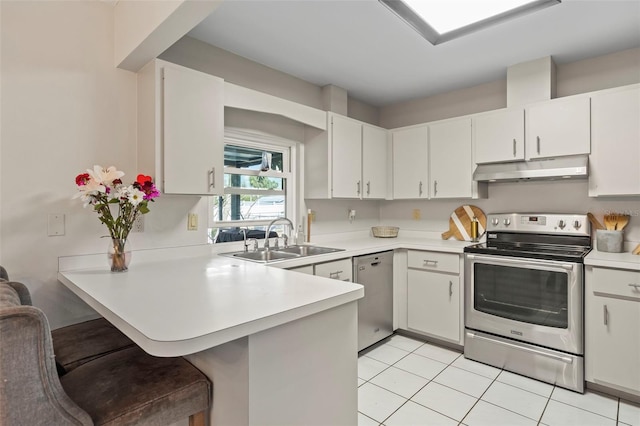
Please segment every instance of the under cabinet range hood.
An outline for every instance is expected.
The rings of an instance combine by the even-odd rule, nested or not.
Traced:
[[[540,180],[559,180],[564,179],[587,178],[588,174],[588,156],[584,155],[573,156],[503,163],[483,164],[478,165],[473,175],[473,180],[480,182],[500,182],[517,181]]]

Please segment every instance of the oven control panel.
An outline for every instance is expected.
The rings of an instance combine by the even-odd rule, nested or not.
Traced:
[[[590,224],[586,215],[576,214],[533,214],[511,213],[506,213],[502,214],[489,214],[487,217],[487,231],[522,232],[573,235],[590,235]]]

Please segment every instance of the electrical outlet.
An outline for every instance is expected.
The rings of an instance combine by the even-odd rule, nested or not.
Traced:
[[[140,214],[139,214],[133,224],[132,231],[133,232],[144,232],[144,215]]]
[[[191,231],[194,231],[198,229],[198,214],[193,213],[189,213],[188,216],[187,229]]]
[[[412,214],[413,219],[416,220],[420,220],[421,218],[421,210],[419,209],[413,209]]]

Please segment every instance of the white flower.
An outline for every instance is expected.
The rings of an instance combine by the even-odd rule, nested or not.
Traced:
[[[94,179],[90,178],[85,185],[79,186],[78,187],[79,192],[74,195],[73,198],[81,198],[84,203],[85,208],[91,200],[91,196],[97,195],[100,193],[106,193],[106,187],[98,182]]]
[[[128,199],[130,203],[134,206],[136,206],[145,199],[144,198],[145,193],[131,186],[128,189]]]
[[[93,170],[87,168],[87,173],[90,175],[91,179],[102,185],[109,185],[114,181],[112,180],[118,179],[124,176],[124,172],[119,171],[113,166],[108,167],[106,170],[101,166],[95,164]]]

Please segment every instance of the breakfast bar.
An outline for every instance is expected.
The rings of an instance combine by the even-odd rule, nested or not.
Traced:
[[[151,355],[164,357],[183,356],[204,372],[214,382],[213,403],[209,424],[226,425],[278,424],[333,425],[357,424],[357,414],[357,300],[365,294],[361,285],[318,277],[209,254],[189,255],[186,249],[182,253],[161,251],[157,257],[145,252],[125,273],[113,273],[95,259],[62,259],[57,279]]]

